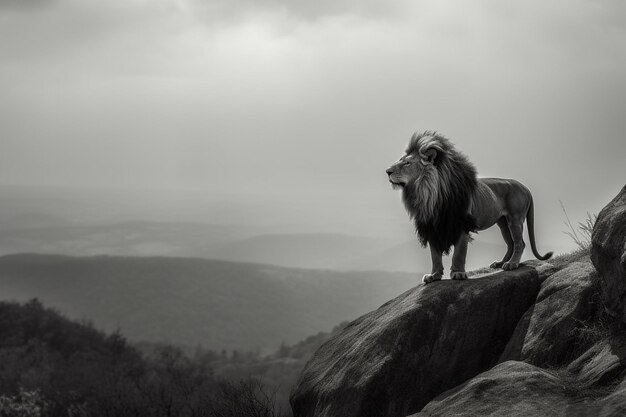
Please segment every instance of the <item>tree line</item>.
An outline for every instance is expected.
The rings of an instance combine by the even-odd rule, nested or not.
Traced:
[[[90,324],[71,321],[34,299],[24,304],[13,302],[0,302],[0,416],[7,417],[171,417],[277,417],[289,415],[289,410],[277,410],[275,394],[256,379],[243,378],[238,380],[226,379],[216,375],[211,365],[215,360],[214,355],[198,355],[191,357],[175,347],[165,345],[154,348],[147,354],[143,354],[118,333],[106,334],[95,329]]]

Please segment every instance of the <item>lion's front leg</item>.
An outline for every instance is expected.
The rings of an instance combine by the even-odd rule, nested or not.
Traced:
[[[469,242],[469,235],[466,233],[462,233],[457,242],[454,246],[454,251],[452,259],[452,265],[450,275],[451,279],[456,280],[465,280],[468,278],[465,269],[466,258],[468,242]]]
[[[436,281],[438,281],[442,279],[444,269],[442,259],[442,254],[429,243],[429,250],[430,248],[432,266],[430,274],[424,274],[422,281],[426,284]]]

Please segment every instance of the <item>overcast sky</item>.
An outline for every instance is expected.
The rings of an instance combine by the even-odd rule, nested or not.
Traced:
[[[284,196],[291,192],[325,207],[325,201],[346,218],[378,207],[395,219],[405,218],[397,193],[389,188],[384,170],[401,155],[413,130],[435,129],[447,135],[476,165],[481,175],[518,178],[534,191],[537,209],[547,213],[538,222],[541,227],[563,221],[558,202],[561,198],[577,221],[587,211],[597,212],[626,182],[626,5],[622,0],[515,1],[239,0],[0,0],[0,182],[6,184],[181,190],[212,195],[227,192],[240,197],[262,194]]]

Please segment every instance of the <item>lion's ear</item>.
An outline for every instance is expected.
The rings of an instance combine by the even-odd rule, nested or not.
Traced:
[[[435,162],[437,156],[437,152],[435,149],[431,148],[424,152],[425,160],[426,162],[431,163],[431,164]]]

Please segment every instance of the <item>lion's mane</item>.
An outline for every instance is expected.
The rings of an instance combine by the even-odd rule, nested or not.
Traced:
[[[476,169],[466,156],[456,150],[450,141],[436,132],[427,131],[414,134],[406,151],[407,155],[416,153],[422,158],[426,158],[426,152],[433,148],[437,153],[434,162],[424,166],[419,175],[403,188],[403,201],[409,215],[413,219],[418,237],[422,245],[428,244],[442,253],[447,254],[462,234],[477,230],[476,221],[470,214],[470,205],[477,186],[477,176]]]

